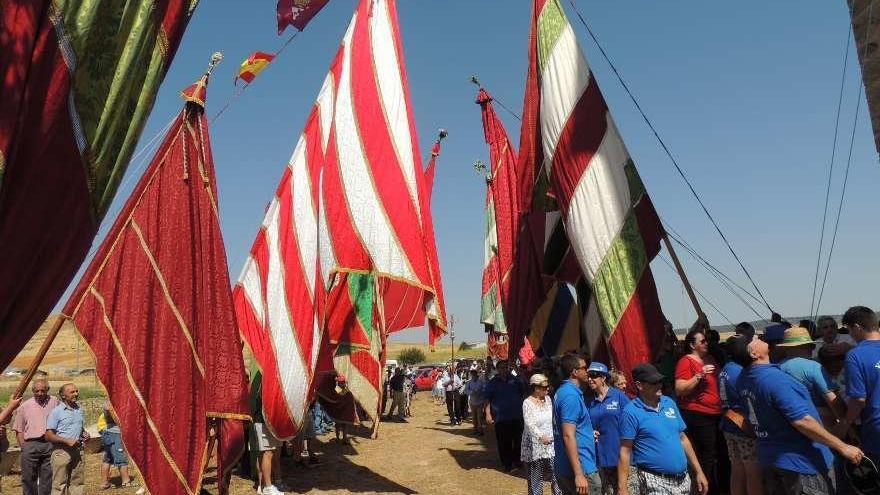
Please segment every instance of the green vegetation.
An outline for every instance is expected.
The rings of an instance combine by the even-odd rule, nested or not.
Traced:
[[[398,354],[397,359],[401,365],[412,365],[424,362],[426,359],[425,353],[420,349],[415,347],[410,347],[401,350]]]
[[[80,386],[79,389],[80,395],[78,400],[101,399],[106,398],[104,391],[101,387],[86,387]],[[0,388],[0,405],[5,405],[14,391],[16,387],[10,387],[6,388]],[[24,395],[25,399],[30,398],[31,396],[30,390],[27,390]],[[52,390],[50,391],[53,395],[57,395],[57,390]]]

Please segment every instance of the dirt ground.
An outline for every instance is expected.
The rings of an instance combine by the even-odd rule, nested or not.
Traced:
[[[482,437],[473,436],[471,425],[467,422],[460,426],[449,426],[443,405],[434,405],[429,392],[419,392],[412,406],[413,417],[407,423],[381,422],[378,440],[370,440],[368,428],[360,428],[352,439],[352,446],[344,446],[336,442],[333,433],[319,437],[316,450],[322,462],[318,467],[308,468],[295,465],[290,458],[282,459],[283,480],[293,493],[324,494],[440,494],[445,495],[468,494],[526,494],[526,482],[524,478],[503,474],[498,469],[498,460],[491,431]],[[86,494],[106,493],[119,494],[134,493],[135,489],[115,489],[103,493],[98,486],[100,454],[90,454],[86,460]],[[17,472],[0,480],[0,493],[7,495],[21,495],[20,479]],[[233,476],[231,495],[255,494],[251,481]],[[216,493],[216,485],[205,485],[209,492]],[[549,485],[544,488],[549,494]]]

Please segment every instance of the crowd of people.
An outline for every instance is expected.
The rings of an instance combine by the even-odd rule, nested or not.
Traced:
[[[723,342],[702,317],[680,341],[669,324],[657,357],[652,363],[642,363],[625,373],[576,352],[552,358],[537,358],[526,366],[488,360],[454,364],[436,372],[433,389],[436,404],[444,403],[452,427],[469,420],[477,437],[493,431],[501,469],[524,476],[529,495],[542,494],[548,480],[553,494],[623,494],[839,495],[880,493],[877,465],[880,461],[880,332],[877,315],[869,308],[857,305],[845,311],[841,325],[831,316],[791,325],[776,314],[760,335],[748,322],[736,326],[734,335]],[[45,379],[33,381],[31,399],[13,399],[0,413],[0,426],[11,422],[21,453],[22,490],[25,495],[83,494],[83,444],[89,439],[76,385],[69,383],[60,388],[58,398],[51,396]],[[251,381],[253,424],[251,434],[252,469],[258,494],[282,494],[279,457],[289,448],[305,467],[319,465],[312,443],[316,435],[336,429],[338,441],[348,443],[345,421],[333,423],[316,400],[311,406],[296,439],[281,443],[263,423],[259,372]],[[101,470],[102,488],[111,488],[110,471],[117,468],[122,486],[135,486],[113,411],[106,404],[98,421],[104,452]],[[415,389],[415,372],[410,366],[387,370],[381,410],[384,420],[408,421]],[[345,405],[346,379],[341,374],[328,381],[333,405]]]
[[[450,425],[459,425],[469,411],[475,435],[482,435],[488,425],[494,429],[501,469],[526,476],[528,494],[541,494],[548,480],[553,494],[671,494],[792,495],[880,493],[876,464],[880,464],[880,333],[877,316],[871,309],[857,305],[844,314],[841,327],[833,317],[820,317],[815,325],[806,319],[793,326],[776,315],[760,336],[749,322],[738,325],[733,336],[724,342],[702,317],[680,341],[669,324],[657,359],[628,370],[634,386],[628,390],[625,374],[587,356],[573,353],[551,359],[539,359],[511,370],[507,361],[478,363],[464,369],[447,368],[436,380],[434,391],[443,390]]]

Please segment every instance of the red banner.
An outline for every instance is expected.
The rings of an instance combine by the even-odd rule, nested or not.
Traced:
[[[97,374],[117,415],[126,449],[143,474],[145,485],[153,495],[193,495],[199,492],[208,458],[208,429],[212,417],[225,421],[216,424],[219,437],[218,479],[222,480],[242,449],[243,429],[239,420],[248,420],[247,387],[241,344],[235,327],[225,251],[218,220],[216,182],[203,105],[207,75],[182,94],[188,103],[175,121],[64,310],[74,322],[95,356]]]

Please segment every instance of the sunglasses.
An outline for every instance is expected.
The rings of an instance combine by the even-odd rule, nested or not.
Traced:
[[[588,373],[588,377],[592,379],[601,378],[599,377],[604,377],[605,375],[601,373],[591,372],[593,373]]]

